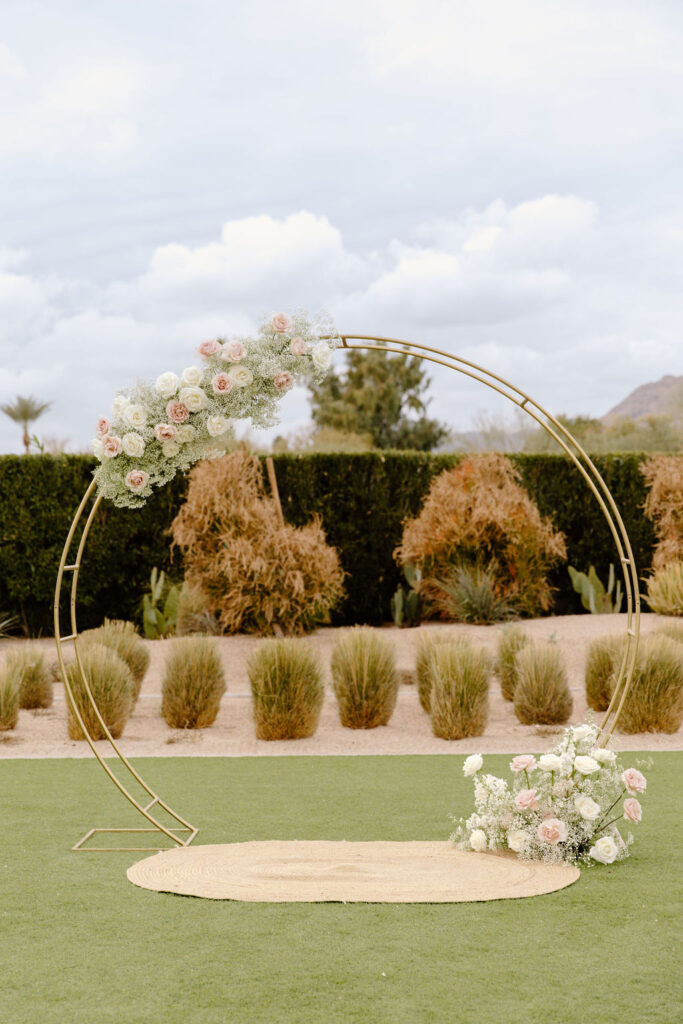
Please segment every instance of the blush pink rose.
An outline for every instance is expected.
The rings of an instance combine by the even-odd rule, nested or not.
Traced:
[[[105,417],[103,416],[98,419],[96,426],[96,435],[101,438],[104,438],[109,432],[111,426],[110,421]]]
[[[534,789],[524,789],[519,791],[515,797],[515,804],[518,809],[523,810],[537,810],[539,806],[537,798],[537,791]]]
[[[230,392],[234,385],[233,379],[226,373],[221,372],[214,376],[211,381],[212,390],[217,394],[224,395]]]
[[[532,755],[519,755],[514,757],[509,766],[511,771],[518,773],[524,771],[532,771],[536,768],[537,764],[536,758]]]
[[[139,491],[145,487],[149,479],[149,474],[141,470],[132,470],[125,476],[125,484],[133,492]]]
[[[107,458],[111,458],[115,457],[121,453],[123,449],[122,442],[120,438],[116,436],[109,435],[102,438],[103,450],[103,456]]]
[[[285,333],[291,328],[291,320],[285,313],[277,313],[271,318],[271,323],[275,331],[279,333]]]
[[[293,338],[290,344],[290,350],[293,355],[297,356],[301,356],[306,354],[308,350],[308,345],[302,338],[297,336],[298,337]]]
[[[207,340],[198,345],[198,353],[204,358],[208,358],[216,354],[220,351],[221,347],[220,343],[216,340]]]
[[[246,348],[239,340],[234,340],[225,343],[223,346],[221,356],[222,359],[230,362],[236,363],[242,360],[246,354]]]
[[[568,832],[565,823],[558,819],[550,817],[545,819],[538,827],[538,835],[542,842],[546,842],[552,845],[562,841],[566,840]]]
[[[293,380],[292,374],[288,371],[284,370],[285,371],[278,371],[274,376],[273,381],[276,388],[281,391],[286,391],[292,386]]]
[[[154,431],[156,438],[161,442],[173,441],[177,435],[177,428],[171,424],[165,423],[160,423],[155,426]]]
[[[170,400],[166,406],[166,412],[171,423],[177,424],[181,424],[187,421],[190,414],[185,404],[176,400]]]
[[[639,823],[642,818],[642,808],[638,800],[634,798],[628,798],[623,802],[624,818],[633,823]]]
[[[633,768],[629,768],[622,773],[621,779],[629,793],[633,794],[645,791],[647,786],[646,779],[639,770]]]

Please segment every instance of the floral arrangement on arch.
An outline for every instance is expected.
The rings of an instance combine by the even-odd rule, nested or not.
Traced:
[[[156,488],[170,481],[178,471],[187,469],[199,459],[225,454],[219,443],[228,436],[232,419],[249,418],[256,427],[269,427],[278,422],[277,405],[282,396],[303,379],[322,380],[329,366],[333,350],[341,343],[329,318],[322,314],[312,320],[301,310],[291,317],[281,312],[263,320],[255,337],[234,336],[227,340],[207,340],[198,345],[199,364],[186,367],[180,376],[167,370],[152,384],[141,382],[116,394],[110,417],[102,416],[97,423],[93,450],[101,465],[94,471],[100,493],[119,507],[140,507]]]
[[[550,862],[610,864],[627,856],[634,837],[630,832],[624,840],[616,825],[620,821],[638,824],[643,812],[636,795],[646,791],[647,781],[638,769],[631,767],[624,770],[613,751],[596,746],[599,729],[592,723],[567,728],[552,752],[536,757],[530,754],[517,755],[511,762],[512,782],[481,772],[484,760],[479,753],[465,758],[463,773],[474,778],[475,811],[467,820],[454,818],[459,826],[450,839],[461,849],[478,851],[513,851],[523,859]]]

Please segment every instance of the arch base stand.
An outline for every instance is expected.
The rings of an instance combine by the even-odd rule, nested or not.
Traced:
[[[149,834],[159,835],[159,828],[91,828],[72,848],[72,852],[160,852],[169,848],[156,845],[142,846],[103,846],[87,845],[90,839],[96,835]],[[190,845],[198,833],[198,829],[181,827],[167,830],[177,837],[176,843],[185,848]],[[179,836],[180,833],[188,833],[188,838],[182,841]]]

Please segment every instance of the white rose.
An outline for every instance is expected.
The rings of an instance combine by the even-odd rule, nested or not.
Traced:
[[[221,415],[215,415],[208,417],[206,422],[207,432],[213,437],[217,437],[223,434],[228,430],[230,425],[228,419]]]
[[[190,366],[183,370],[181,378],[183,384],[190,387],[197,387],[201,382],[203,375],[203,371],[201,368],[194,366]]]
[[[170,440],[162,443],[161,447],[163,455],[167,458],[172,458],[177,455],[180,450],[179,444],[174,440]]]
[[[248,386],[253,380],[253,374],[246,366],[240,365],[235,365],[230,370],[228,374],[235,386],[242,387]]]
[[[467,757],[464,762],[463,767],[463,774],[466,776],[471,776],[481,769],[483,762],[482,754],[475,754]]]
[[[587,821],[594,821],[600,816],[600,805],[590,797],[585,795],[577,795],[574,801],[575,806],[580,815]]]
[[[180,390],[179,399],[181,403],[183,403],[190,412],[196,412],[206,407],[207,403],[207,399],[206,395],[202,389],[194,386],[188,386]]]
[[[104,455],[104,448],[102,440],[99,438],[94,438],[91,443],[93,454],[102,462]]]
[[[544,771],[551,772],[560,771],[562,763],[561,759],[558,755],[550,753],[551,754],[544,754],[540,756],[538,763],[539,768]]]
[[[163,398],[168,399],[174,396],[178,389],[180,382],[178,376],[174,373],[169,371],[162,374],[157,378],[154,385],[155,389]]]
[[[604,748],[596,748],[591,752],[591,756],[596,760],[602,764],[613,764],[616,760],[616,754],[614,751]]]
[[[125,434],[122,438],[122,444],[125,454],[131,457],[140,457],[144,453],[145,447],[145,443],[142,437],[137,433],[132,432]]]
[[[589,739],[594,739],[596,732],[595,727],[588,724],[582,724],[572,729],[572,736],[575,742],[579,743]]]
[[[130,404],[130,399],[124,395],[120,394],[115,397],[112,406],[113,417],[118,418],[122,417],[126,409]]]
[[[580,755],[575,758],[574,763],[575,770],[584,775],[588,775],[600,770],[600,765],[594,758],[586,755]]]
[[[527,833],[521,829],[509,831],[507,837],[508,847],[516,853],[520,853],[526,846],[528,839]]]
[[[332,351],[325,341],[321,341],[312,349],[312,360],[316,367],[320,369],[326,369],[330,364],[332,356]]]
[[[125,408],[123,415],[123,419],[126,424],[136,429],[141,429],[146,425],[147,419],[146,409],[141,405],[132,403]]]
[[[185,424],[178,427],[177,441],[181,443],[189,443],[194,439],[196,432],[195,427],[189,424]]]
[[[611,836],[602,836],[589,851],[589,856],[600,863],[605,864],[609,864],[613,863],[617,856],[619,848]]]
[[[471,834],[469,841],[472,849],[477,852],[482,852],[486,850],[488,846],[488,843],[486,835],[484,831],[480,829],[474,829]]]

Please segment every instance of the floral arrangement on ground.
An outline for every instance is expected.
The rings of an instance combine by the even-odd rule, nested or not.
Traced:
[[[630,832],[624,839],[616,826],[620,820],[636,824],[641,821],[642,807],[636,796],[646,790],[646,778],[638,769],[631,767],[624,769],[613,750],[596,746],[600,729],[590,722],[566,729],[551,753],[541,755],[521,754],[510,761],[511,781],[481,772],[484,760],[479,753],[465,758],[463,772],[474,780],[475,812],[467,819],[453,819],[458,826],[450,839],[460,849],[478,851],[513,851],[525,860],[542,860],[548,863],[594,863],[609,864],[627,857],[634,837]]]
[[[117,392],[110,417],[102,416],[97,423],[93,450],[101,465],[94,472],[100,493],[120,507],[140,507],[156,488],[170,481],[179,470],[186,470],[199,459],[223,455],[225,450],[220,444],[228,438],[232,419],[249,418],[256,427],[269,427],[278,422],[277,403],[294,385],[308,379],[320,382],[329,367],[333,350],[341,343],[328,316],[322,314],[312,320],[303,310],[290,317],[281,312],[263,320],[255,337],[239,336],[202,342],[197,350],[203,364],[186,367],[180,376],[167,370],[152,384],[141,382]]]

